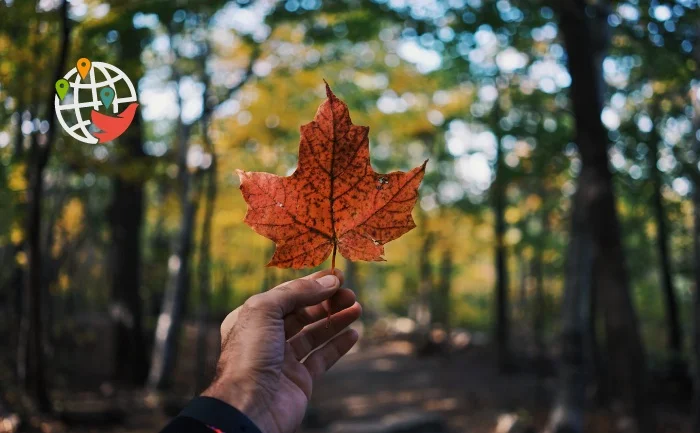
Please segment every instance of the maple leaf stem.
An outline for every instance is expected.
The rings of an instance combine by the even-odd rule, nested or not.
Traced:
[[[337,243],[334,242],[333,249],[332,257],[331,270],[331,274],[334,274],[335,267],[335,263],[337,247]]]
[[[333,248],[331,267],[331,275],[334,275],[335,267],[335,262],[337,247],[337,243],[335,242],[334,241]],[[327,313],[327,321],[325,327],[329,329],[331,322],[331,310],[330,301],[328,306]]]

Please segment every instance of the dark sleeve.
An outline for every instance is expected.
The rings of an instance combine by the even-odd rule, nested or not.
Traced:
[[[209,397],[196,397],[186,406],[184,410],[159,433],[262,433],[253,422],[242,413],[235,408],[217,399]]]

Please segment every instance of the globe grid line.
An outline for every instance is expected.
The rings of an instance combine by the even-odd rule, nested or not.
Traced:
[[[90,83],[83,83],[75,67],[66,73],[63,78],[69,80],[75,73],[76,77],[73,82],[68,83],[73,91],[71,104],[60,105],[61,100],[56,94],[54,102],[57,117],[64,130],[72,137],[82,142],[95,145],[99,140],[86,129],[92,122],[88,119],[83,120],[79,109],[91,107],[96,110],[105,105],[97,96],[97,88],[104,87],[111,87],[116,97],[117,93],[114,84],[118,81],[125,81],[131,94],[127,97],[114,99],[111,104],[112,112],[117,115],[119,104],[137,101],[135,88],[127,76],[121,70],[110,64],[102,62],[93,62],[89,71]],[[76,118],[76,125],[68,126],[61,113],[68,110],[73,110]],[[92,102],[80,102],[80,89],[91,89]],[[99,69],[106,80],[95,82],[95,69]],[[76,133],[79,129],[83,135]]]
[[[79,108],[74,107],[74,111],[76,116],[77,123],[82,131],[85,138],[92,136],[87,129],[86,126],[92,122],[85,123],[82,118]],[[79,90],[75,92],[75,96],[74,100],[79,102]],[[79,74],[76,74],[75,82],[78,83],[81,78]],[[94,87],[97,85],[95,84],[92,86]]]
[[[95,105],[93,106],[94,110],[98,110],[99,108],[97,96],[97,86],[92,84],[91,88],[92,92],[92,98],[94,103],[95,101]],[[95,67],[91,67],[89,73],[90,77],[90,81],[91,83],[95,83]],[[104,77],[107,78],[111,78],[109,77]]]

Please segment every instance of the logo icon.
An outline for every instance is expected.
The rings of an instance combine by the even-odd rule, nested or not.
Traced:
[[[110,64],[102,62],[92,62],[86,58],[82,58],[77,61],[76,66],[65,74],[63,78],[56,81],[55,111],[60,124],[69,135],[79,141],[89,144],[103,143],[116,139],[126,131],[133,121],[138,103],[135,88],[127,76],[118,68]]]

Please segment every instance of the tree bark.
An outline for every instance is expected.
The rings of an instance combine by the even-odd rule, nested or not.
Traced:
[[[169,387],[178,348],[178,341],[188,294],[190,286],[190,260],[197,204],[198,188],[196,184],[196,178],[188,172],[186,165],[182,165],[186,159],[182,159],[180,165],[181,193],[180,197],[181,205],[181,217],[180,230],[176,244],[175,251],[168,260],[168,271],[169,275],[161,310],[157,323],[151,365],[147,383],[150,390],[163,390]],[[186,153],[188,147],[190,131],[188,126],[183,125],[178,134],[180,151]]]
[[[200,244],[198,273],[199,281],[199,301],[197,347],[198,360],[197,363],[197,380],[196,387],[200,392],[207,384],[207,365],[206,363],[208,351],[207,344],[207,322],[209,314],[209,302],[211,287],[211,276],[210,272],[211,262],[211,242],[212,222],[217,192],[216,177],[216,168],[215,159],[213,156],[212,164],[207,173],[207,187],[205,197],[203,223]]]
[[[700,175],[696,171],[693,180],[693,194],[692,196],[694,209],[693,234],[694,258],[693,268],[695,280],[693,298],[693,347],[695,363],[694,400],[694,418],[693,433],[700,433],[700,390]],[[694,109],[693,128],[696,132],[695,136],[694,147],[696,154],[700,153],[700,137],[697,133],[700,129],[700,104],[696,101],[694,105]],[[696,58],[700,59],[700,49],[696,49]],[[697,31],[700,33],[700,26]]]
[[[142,319],[143,315],[141,291],[141,241],[144,212],[143,181],[136,176],[128,176],[132,173],[117,174],[113,181],[113,195],[109,210],[109,221],[112,241],[111,252],[111,295],[110,316],[114,333],[113,358],[115,362],[113,373],[115,380],[136,385],[143,385],[148,369],[148,363],[143,333]],[[127,165],[136,163],[140,159],[144,158],[141,115],[137,113],[132,124],[119,141]]]
[[[30,152],[28,156],[27,177],[28,184],[27,197],[27,213],[25,222],[27,262],[27,274],[22,316],[18,341],[18,375],[25,389],[41,412],[50,412],[52,407],[48,392],[48,385],[44,367],[44,352],[43,341],[44,337],[42,307],[43,277],[41,242],[42,198],[44,190],[43,179],[44,170],[49,159],[55,135],[55,116],[53,112],[54,92],[48,92],[44,104],[45,116],[49,125],[47,135],[40,137],[35,133],[31,138]],[[61,29],[59,39],[58,58],[53,75],[53,83],[63,76],[70,42],[70,32],[67,2],[64,0],[59,9]]]
[[[43,166],[37,163],[33,163],[28,167],[29,185],[27,193],[26,241],[27,263],[27,274],[19,339],[18,344],[18,376],[23,383],[25,389],[38,406],[39,410],[43,412],[51,412],[51,403],[49,399],[44,367],[43,327],[42,274],[42,264],[40,234],[41,208],[41,202],[43,191]]]
[[[217,194],[217,158],[211,138],[208,132],[211,111],[205,101],[205,105],[200,123],[202,136],[206,151],[211,155],[211,164],[206,173],[206,189],[201,239],[200,244],[198,273],[199,281],[199,301],[197,347],[197,377],[196,388],[199,392],[204,389],[208,382],[206,361],[208,352],[207,343],[207,322],[209,314],[209,306],[211,286],[211,244],[212,224]],[[210,83],[206,75],[204,94],[206,99],[209,93]],[[202,70],[206,73],[206,57],[202,58]],[[209,46],[206,51],[209,52]]]
[[[427,335],[427,331],[432,321],[432,307],[430,301],[431,293],[433,289],[433,279],[431,266],[429,257],[434,241],[434,235],[431,233],[424,233],[423,244],[419,256],[419,288],[418,299],[419,297],[416,319],[419,329]]]
[[[595,393],[595,398],[599,406],[603,407],[607,406],[609,393],[608,388],[609,384],[609,380],[605,358],[605,354],[601,347],[601,337],[599,333],[600,304],[598,291],[599,287],[594,284],[589,292],[589,296],[588,300],[589,304],[588,341],[590,345],[590,355],[592,375],[596,384]],[[594,266],[593,275],[598,274]]]
[[[592,272],[594,243],[586,213],[586,198],[592,193],[585,182],[589,173],[582,173],[578,189],[574,197],[570,238],[568,246],[564,293],[561,316],[562,323],[559,395],[551,414],[547,431],[553,433],[582,433],[584,429],[586,370],[585,338],[588,321],[588,311],[587,296],[592,284]]]
[[[438,303],[436,310],[437,318],[449,335],[450,325],[450,300],[453,266],[453,253],[451,248],[446,248],[443,252],[441,260],[440,271],[440,276],[437,289]]]
[[[670,369],[673,377],[682,377],[687,376],[684,372],[683,352],[682,343],[683,339],[678,308],[678,304],[675,287],[673,282],[671,260],[668,244],[668,231],[661,190],[663,185],[662,174],[658,168],[659,147],[661,138],[655,125],[650,133],[649,154],[649,165],[653,188],[652,201],[657,228],[656,242],[659,256],[659,261],[666,319],[667,323],[667,347],[671,357]],[[655,124],[659,119],[659,111],[658,102],[654,102],[651,114]]]
[[[592,281],[599,296],[604,317],[612,377],[616,382],[610,389],[617,390],[622,402],[623,412],[631,411],[636,419],[640,431],[655,432],[655,419],[648,400],[646,357],[639,332],[638,321],[631,297],[613,190],[612,176],[608,164],[608,137],[600,119],[604,88],[601,69],[602,61],[609,39],[609,28],[607,23],[608,7],[606,3],[589,4],[583,0],[570,0],[560,5],[560,25],[568,57],[568,67],[572,80],[570,95],[576,122],[576,141],[582,161],[582,168],[574,211],[574,219],[580,218],[585,227],[584,236],[589,238],[583,245],[590,244],[593,252],[593,261],[580,271],[592,274],[595,269]],[[569,255],[580,254],[570,250]]]
[[[176,140],[179,194],[181,214],[180,230],[175,243],[174,251],[168,261],[168,279],[164,294],[161,311],[157,321],[153,351],[147,385],[150,390],[163,390],[169,387],[178,349],[180,332],[190,287],[190,260],[199,192],[198,176],[190,172],[187,163],[187,157],[189,150],[192,125],[186,125],[182,119],[183,100],[179,90],[182,78],[178,63],[179,55],[174,44],[172,27],[169,32],[173,62],[173,80],[177,85],[179,114],[176,135]]]
[[[694,266],[695,288],[693,296],[693,325],[694,333],[693,342],[695,362],[694,407],[696,408],[694,412],[694,433],[700,433],[700,402],[700,184],[696,182],[694,186],[693,198],[694,210]],[[698,126],[695,130],[700,130],[700,121],[698,121]],[[700,151],[700,142],[698,142],[696,147]]]
[[[546,248],[549,231],[549,212],[545,204],[546,196],[543,187],[540,196],[542,203],[540,213],[540,217],[541,235],[535,248],[534,255],[532,260],[531,271],[534,281],[533,331],[535,347],[535,361],[538,380],[541,380],[544,376],[544,364],[546,356],[546,348],[544,340],[545,314],[545,282],[543,265],[544,257],[544,252]]]
[[[495,179],[492,186],[493,209],[495,221],[495,244],[494,257],[496,273],[495,296],[495,336],[499,370],[504,373],[511,368],[511,359],[509,339],[510,335],[509,293],[509,277],[507,267],[505,236],[506,226],[504,213],[506,204],[505,200],[504,159],[501,141],[499,136],[496,148]],[[498,101],[495,102],[494,112],[499,110]]]

